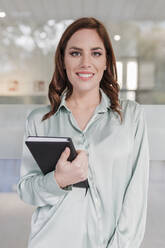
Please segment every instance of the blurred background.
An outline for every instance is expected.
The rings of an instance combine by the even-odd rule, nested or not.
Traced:
[[[16,185],[19,179],[19,174],[21,159],[23,134],[26,116],[33,109],[41,105],[49,103],[47,95],[49,85],[54,69],[54,55],[59,40],[66,27],[79,17],[96,17],[104,23],[109,33],[117,61],[118,78],[120,86],[120,98],[134,100],[143,105],[145,111],[148,129],[150,156],[150,172],[149,193],[147,226],[142,248],[165,248],[165,216],[164,212],[165,206],[164,194],[165,186],[165,66],[165,0],[145,0],[141,1],[135,0],[59,0],[28,0],[0,0],[0,119],[0,247],[5,248],[15,247],[20,248],[26,248],[30,227],[30,219],[34,208],[20,201],[16,193]]]

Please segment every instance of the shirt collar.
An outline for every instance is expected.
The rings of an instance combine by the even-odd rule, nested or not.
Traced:
[[[100,88],[99,91],[100,89],[101,96],[101,100],[100,104],[96,107],[95,112],[96,113],[100,113],[107,112],[107,109],[110,109],[110,100],[108,96],[104,93],[103,89]],[[65,99],[66,97],[66,91],[65,89],[61,95],[61,102],[56,113],[63,107],[65,107],[66,110],[70,112],[71,112],[69,108],[67,107]]]

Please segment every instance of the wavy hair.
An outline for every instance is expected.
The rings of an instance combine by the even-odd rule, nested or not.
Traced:
[[[55,68],[53,76],[49,86],[48,96],[51,104],[51,110],[43,116],[42,120],[45,120],[52,116],[57,110],[59,106],[61,101],[61,97],[60,97],[64,90],[66,90],[66,101],[70,97],[73,91],[72,85],[69,81],[66,72],[64,68],[64,55],[66,46],[68,41],[75,32],[81,29],[93,29],[97,32],[103,43],[105,47],[106,53],[106,69],[100,82],[100,87],[109,98],[111,103],[110,108],[118,113],[122,123],[122,114],[120,110],[121,106],[120,107],[118,95],[120,87],[117,81],[117,76],[116,61],[111,42],[107,31],[105,27],[101,22],[96,19],[92,17],[84,17],[76,20],[70,25],[66,29],[63,34],[58,44],[55,55]]]

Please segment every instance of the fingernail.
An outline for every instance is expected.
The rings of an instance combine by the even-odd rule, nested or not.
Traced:
[[[68,147],[66,147],[65,150],[66,154],[68,151]]]

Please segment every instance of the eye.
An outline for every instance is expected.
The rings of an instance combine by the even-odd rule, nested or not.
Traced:
[[[74,51],[75,52],[71,52],[70,55],[74,57],[76,56],[80,56],[80,52]]]
[[[93,55],[97,57],[101,56],[102,54],[99,52],[93,52]]]

